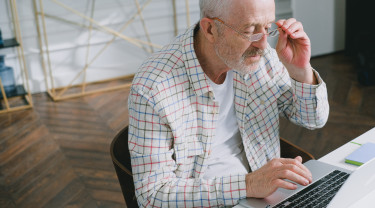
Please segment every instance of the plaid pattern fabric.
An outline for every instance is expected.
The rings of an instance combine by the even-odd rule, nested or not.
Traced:
[[[194,26],[158,52],[154,54],[142,64],[139,71],[134,78],[129,98],[129,147],[137,199],[140,207],[216,207],[231,206],[237,204],[238,200],[246,197],[245,175],[231,175],[207,180],[201,179],[207,167],[206,162],[210,154],[211,145],[219,110],[219,105],[215,100],[215,96],[206,76],[201,68],[195,53],[193,44]],[[325,84],[315,72],[320,84],[315,86],[296,82],[290,78],[286,69],[280,62],[274,49],[268,47],[259,65],[259,69],[253,74],[244,76],[237,72],[234,73],[234,98],[236,114],[247,158],[250,166],[253,171],[261,167],[272,159],[280,156],[279,143],[279,115],[287,117],[293,122],[311,129],[323,126],[327,120],[329,109]]]

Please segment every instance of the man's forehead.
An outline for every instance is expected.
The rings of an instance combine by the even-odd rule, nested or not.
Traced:
[[[244,18],[242,19],[233,17],[231,22],[241,28],[245,29],[253,27],[256,27],[265,26],[271,23],[274,23],[275,21],[275,15],[269,15],[271,16],[266,16],[254,18]]]
[[[231,21],[235,22],[242,27],[246,27],[257,26],[268,24],[275,21],[275,5],[273,0],[234,0],[235,4],[231,6],[230,17]]]
[[[276,22],[274,17],[272,18],[264,18],[263,20],[259,21],[255,21],[251,20],[246,22],[247,21],[242,21],[242,24],[240,26],[246,29],[246,28],[262,26],[272,23]]]

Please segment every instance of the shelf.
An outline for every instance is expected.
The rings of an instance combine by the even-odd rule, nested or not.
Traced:
[[[16,47],[20,45],[17,41],[16,38],[11,38],[13,39],[5,39],[3,40],[3,44],[4,45],[0,46],[0,49],[14,47]]]
[[[0,94],[0,114],[6,113],[33,108],[32,98],[30,92],[28,80],[28,73],[27,66],[24,55],[24,50],[21,43],[22,43],[20,26],[19,22],[17,6],[17,0],[9,0],[8,8],[11,12],[13,26],[14,28],[14,38],[4,39],[0,49],[10,48],[17,47],[17,54],[16,56],[19,62],[20,66],[20,74],[22,78],[22,83],[20,80],[12,92],[5,92],[4,95],[1,89],[5,89],[1,85]],[[13,99],[7,99],[11,97]]]
[[[22,86],[24,85],[17,85],[15,90],[11,92],[6,93],[6,97],[9,98],[13,97],[24,96],[28,94],[24,87]],[[0,91],[0,99],[3,99],[3,96],[1,90]]]

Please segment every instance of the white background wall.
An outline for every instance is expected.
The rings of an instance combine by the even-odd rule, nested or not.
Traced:
[[[276,19],[295,17],[302,22],[312,41],[312,51],[314,55],[330,53],[344,48],[345,0],[276,0]],[[52,19],[46,18],[50,55],[56,86],[66,86],[85,65],[86,49],[89,34],[87,29]],[[135,73],[139,65],[150,54],[143,50],[121,39],[117,40],[98,58],[88,70],[87,79],[92,81]],[[17,0],[21,29],[32,92],[40,92],[45,91],[44,75],[42,70],[32,0]],[[174,37],[172,0],[153,0],[146,8],[143,13],[144,18],[153,43],[164,45],[171,41]],[[108,27],[117,30],[137,11],[136,6],[133,0],[96,0],[94,19]],[[50,0],[43,0],[45,13],[53,15],[88,25],[88,21],[77,16],[58,6]],[[0,5],[0,27],[3,33],[3,38],[9,38],[13,36],[12,27],[10,20],[11,15],[8,0],[1,0]],[[93,30],[90,44],[89,59],[93,58],[95,54],[113,37],[105,32]],[[59,0],[63,3],[89,16],[92,0]],[[139,17],[122,33],[125,35],[146,40],[145,33],[142,27]],[[185,1],[177,0],[179,33],[183,32],[187,26],[186,19]],[[20,80],[19,68],[16,61],[17,57],[14,49],[0,50],[0,54],[7,54],[6,64],[15,67],[17,80]],[[191,20],[192,24],[199,20],[199,0],[189,0]],[[142,5],[147,0],[139,0]],[[276,40],[270,40],[272,45]]]
[[[88,37],[89,33],[87,29],[50,18],[46,18],[46,24],[53,74],[56,86],[66,86],[85,65]],[[115,42],[88,68],[87,81],[93,81],[135,73],[142,61],[151,54],[117,37]],[[22,36],[32,92],[38,92],[45,91],[44,75],[41,66],[41,60],[39,52],[39,45],[32,0],[17,0]],[[163,46],[174,39],[173,9],[171,0],[152,0],[142,13],[152,42]],[[138,11],[134,0],[96,0],[94,16],[95,20],[112,29],[118,30]],[[88,21],[58,6],[50,0],[43,0],[45,13],[60,17],[86,25],[90,25]],[[1,0],[0,5],[0,27],[5,39],[13,37],[13,26],[10,21],[11,14],[8,1]],[[93,30],[89,55],[90,61],[96,54],[113,36],[105,32]],[[92,0],[61,0],[61,2],[80,12],[90,16]],[[122,34],[147,41],[139,16]],[[0,54],[7,54],[6,64],[14,67],[18,81],[20,81],[19,68],[16,61],[16,49],[11,49],[0,50]],[[178,22],[179,32],[183,32],[187,26],[186,19],[185,1],[177,1]],[[191,24],[199,20],[199,9],[198,0],[189,0],[190,8]],[[147,0],[138,0],[142,5]],[[81,78],[76,83],[81,82]]]
[[[311,40],[312,52],[312,56],[322,55],[345,49],[345,11],[346,7],[345,4],[346,0],[292,0],[292,4],[293,16],[303,23],[305,30],[309,36]]]

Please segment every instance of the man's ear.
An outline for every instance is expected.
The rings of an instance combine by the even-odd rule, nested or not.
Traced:
[[[217,29],[215,25],[214,20],[207,18],[202,18],[200,21],[200,26],[201,30],[205,37],[210,43],[214,43],[216,38],[218,34],[217,33]]]

